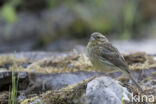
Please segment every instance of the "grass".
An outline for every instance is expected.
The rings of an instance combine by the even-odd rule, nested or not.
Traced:
[[[122,104],[124,104],[123,93],[123,87],[122,90]]]
[[[17,66],[15,62],[13,63],[12,72],[12,84],[10,89],[9,87],[9,95],[8,104],[17,104],[17,94],[18,88],[19,74],[16,78],[15,71],[14,71],[16,67]],[[13,57],[16,57],[16,53],[15,52]]]

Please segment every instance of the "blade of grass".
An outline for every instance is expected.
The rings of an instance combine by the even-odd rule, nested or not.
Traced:
[[[8,104],[17,104],[17,96],[18,86],[19,76],[18,74],[16,78],[15,71],[15,69],[17,65],[16,66],[16,62],[13,62],[12,73],[12,84],[10,89],[9,87],[9,97]],[[16,58],[16,51],[14,54],[14,58]]]

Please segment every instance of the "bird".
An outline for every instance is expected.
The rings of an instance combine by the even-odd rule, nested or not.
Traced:
[[[128,65],[125,60],[123,56],[120,53],[116,47],[115,48],[104,35],[98,32],[95,32],[91,34],[90,39],[87,45],[87,54],[92,64],[95,69],[101,70],[105,72],[111,72],[120,70],[123,73],[127,76],[128,76],[128,78],[132,80],[132,81],[136,86],[138,89],[140,93],[144,93],[143,89],[140,86],[136,81],[132,75],[129,69]]]

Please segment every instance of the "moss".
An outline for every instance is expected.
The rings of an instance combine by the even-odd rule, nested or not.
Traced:
[[[150,56],[143,52],[134,52],[136,53],[127,54],[129,55],[124,55],[124,57],[129,66],[130,69],[133,70],[137,70],[140,69],[138,70],[149,69],[156,68],[156,61],[154,61],[153,57]]]
[[[81,53],[83,54],[72,54],[65,56],[67,57],[61,58],[56,58],[58,59],[53,58],[40,60],[36,62],[35,62],[29,66],[29,70],[34,69],[38,72],[45,73],[54,73],[69,72],[86,71],[93,71],[93,68],[88,58],[85,54]],[[127,54],[129,55],[124,55],[126,61],[129,65],[129,68],[132,70],[140,70],[147,69],[156,68],[156,61],[154,61],[152,57],[144,53],[140,52],[135,52],[137,53]]]
[[[69,72],[84,71],[88,71],[92,70],[92,66],[90,62],[87,57],[83,54],[73,54],[69,55],[63,58],[56,58],[58,59],[53,58],[40,60],[36,62],[35,62],[28,67],[31,71],[31,69],[35,69],[37,72],[46,73],[54,73]]]
[[[10,70],[12,69],[12,66],[14,62],[16,63],[16,67],[15,71],[25,71],[30,72],[34,71],[40,73],[56,73],[69,72],[86,71],[93,71],[93,68],[88,58],[85,54],[81,53],[82,54],[73,54],[73,53],[63,57],[56,58],[50,57],[52,58],[36,60],[33,62],[25,57],[21,58],[16,58],[12,56],[8,55],[1,56],[0,59],[0,65],[1,69],[5,69]],[[138,70],[147,69],[156,68],[156,61],[153,60],[153,57],[150,56],[145,53],[141,52],[135,52],[137,53],[133,53],[126,55],[124,55],[126,62],[129,64],[129,68],[132,70]],[[29,67],[23,67],[23,64],[25,64]],[[30,65],[28,64],[31,63]]]
[[[87,83],[95,78],[96,77],[92,77],[88,79],[80,82],[79,83],[68,86],[57,91],[48,91],[45,93],[30,99],[27,99],[21,102],[21,104],[28,104],[33,103],[37,101],[39,101],[36,103],[43,104],[81,104],[85,102],[81,102],[81,99],[83,98],[81,98],[85,92],[87,85]]]
[[[34,72],[39,73],[56,73],[67,72],[86,71],[93,71],[93,68],[88,58],[85,54],[81,53],[82,54],[75,54],[71,53],[73,54],[69,54],[63,57],[59,57],[55,58],[52,57],[47,59],[43,59],[35,60],[33,63],[32,61],[27,59],[28,58],[16,58],[12,56],[6,55],[0,57],[0,66],[10,65],[8,69],[9,70],[13,69],[12,68],[12,65],[14,62],[18,64],[17,65],[15,69],[15,71],[21,70],[20,71]],[[86,84],[92,79],[88,79],[77,84],[72,85],[61,89],[57,91],[49,91],[39,96],[34,97],[30,99],[27,99],[21,102],[21,104],[28,104],[31,102],[39,103],[40,104],[46,102],[49,104],[74,104],[77,102],[79,102],[79,104],[81,104],[79,101],[78,99],[80,99],[82,95],[86,88]],[[125,58],[128,63],[131,70],[142,70],[147,69],[156,68],[156,62],[152,59],[154,58],[150,56],[145,53],[144,53],[136,52],[138,53],[127,54],[129,55],[124,55]],[[27,68],[21,67],[23,63],[26,64],[31,63]],[[133,91],[137,88],[131,88],[133,92],[136,92],[137,94],[137,91]],[[153,74],[155,74],[154,71]],[[125,79],[124,79],[125,81],[127,80]]]
[[[11,64],[12,65],[14,63],[18,64],[27,63],[29,62],[28,59],[24,58],[17,58],[13,56],[7,55],[3,55],[5,56],[1,56],[0,59],[0,66],[5,66],[3,65]]]
[[[147,61],[148,59],[148,62],[152,64],[153,63],[155,63],[152,57],[143,52],[136,52],[126,55],[124,55],[124,57],[127,63],[130,65],[138,63],[143,63]]]
[[[17,58],[13,56],[9,55],[3,55],[5,56],[1,56],[0,59],[0,70],[10,70],[14,69],[16,71],[24,71],[26,69],[25,66],[26,65],[27,67],[30,62],[31,64],[31,61],[24,57],[22,58]],[[16,66],[12,65],[15,63],[16,63]]]

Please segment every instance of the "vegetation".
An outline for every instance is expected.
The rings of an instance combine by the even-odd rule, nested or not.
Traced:
[[[121,0],[117,1],[113,0],[102,0],[98,1],[92,0],[76,0],[78,1],[72,0],[68,0],[64,1],[58,0],[35,0],[27,2],[26,0],[9,0],[5,2],[2,2],[2,6],[0,8],[0,12],[6,21],[10,23],[16,23],[17,20],[18,22],[18,13],[25,11],[35,14],[39,13],[44,10],[53,10],[61,7],[68,8],[73,14],[77,19],[75,23],[75,25],[74,23],[71,30],[69,26],[70,33],[68,34],[74,34],[83,37],[85,36],[86,32],[89,33],[94,31],[98,31],[104,33],[110,33],[114,34],[117,33],[119,34],[121,39],[129,39],[135,37],[139,36],[137,35],[143,36],[140,32],[140,28],[146,25],[147,21],[147,15],[150,16],[150,14],[145,14],[144,11],[144,7],[148,9],[145,4],[146,2],[139,0],[138,1],[134,0],[124,1],[124,2]],[[61,33],[64,33],[65,35],[64,31]],[[35,11],[40,11],[38,12]]]
[[[8,104],[17,104],[17,98],[18,84],[18,78],[19,80],[18,75],[16,78],[15,73],[16,63],[13,64],[12,73],[12,82],[11,89],[9,91],[9,97],[8,101],[9,99]],[[16,56],[16,53],[15,54]],[[15,57],[15,56],[14,55],[14,57]]]

